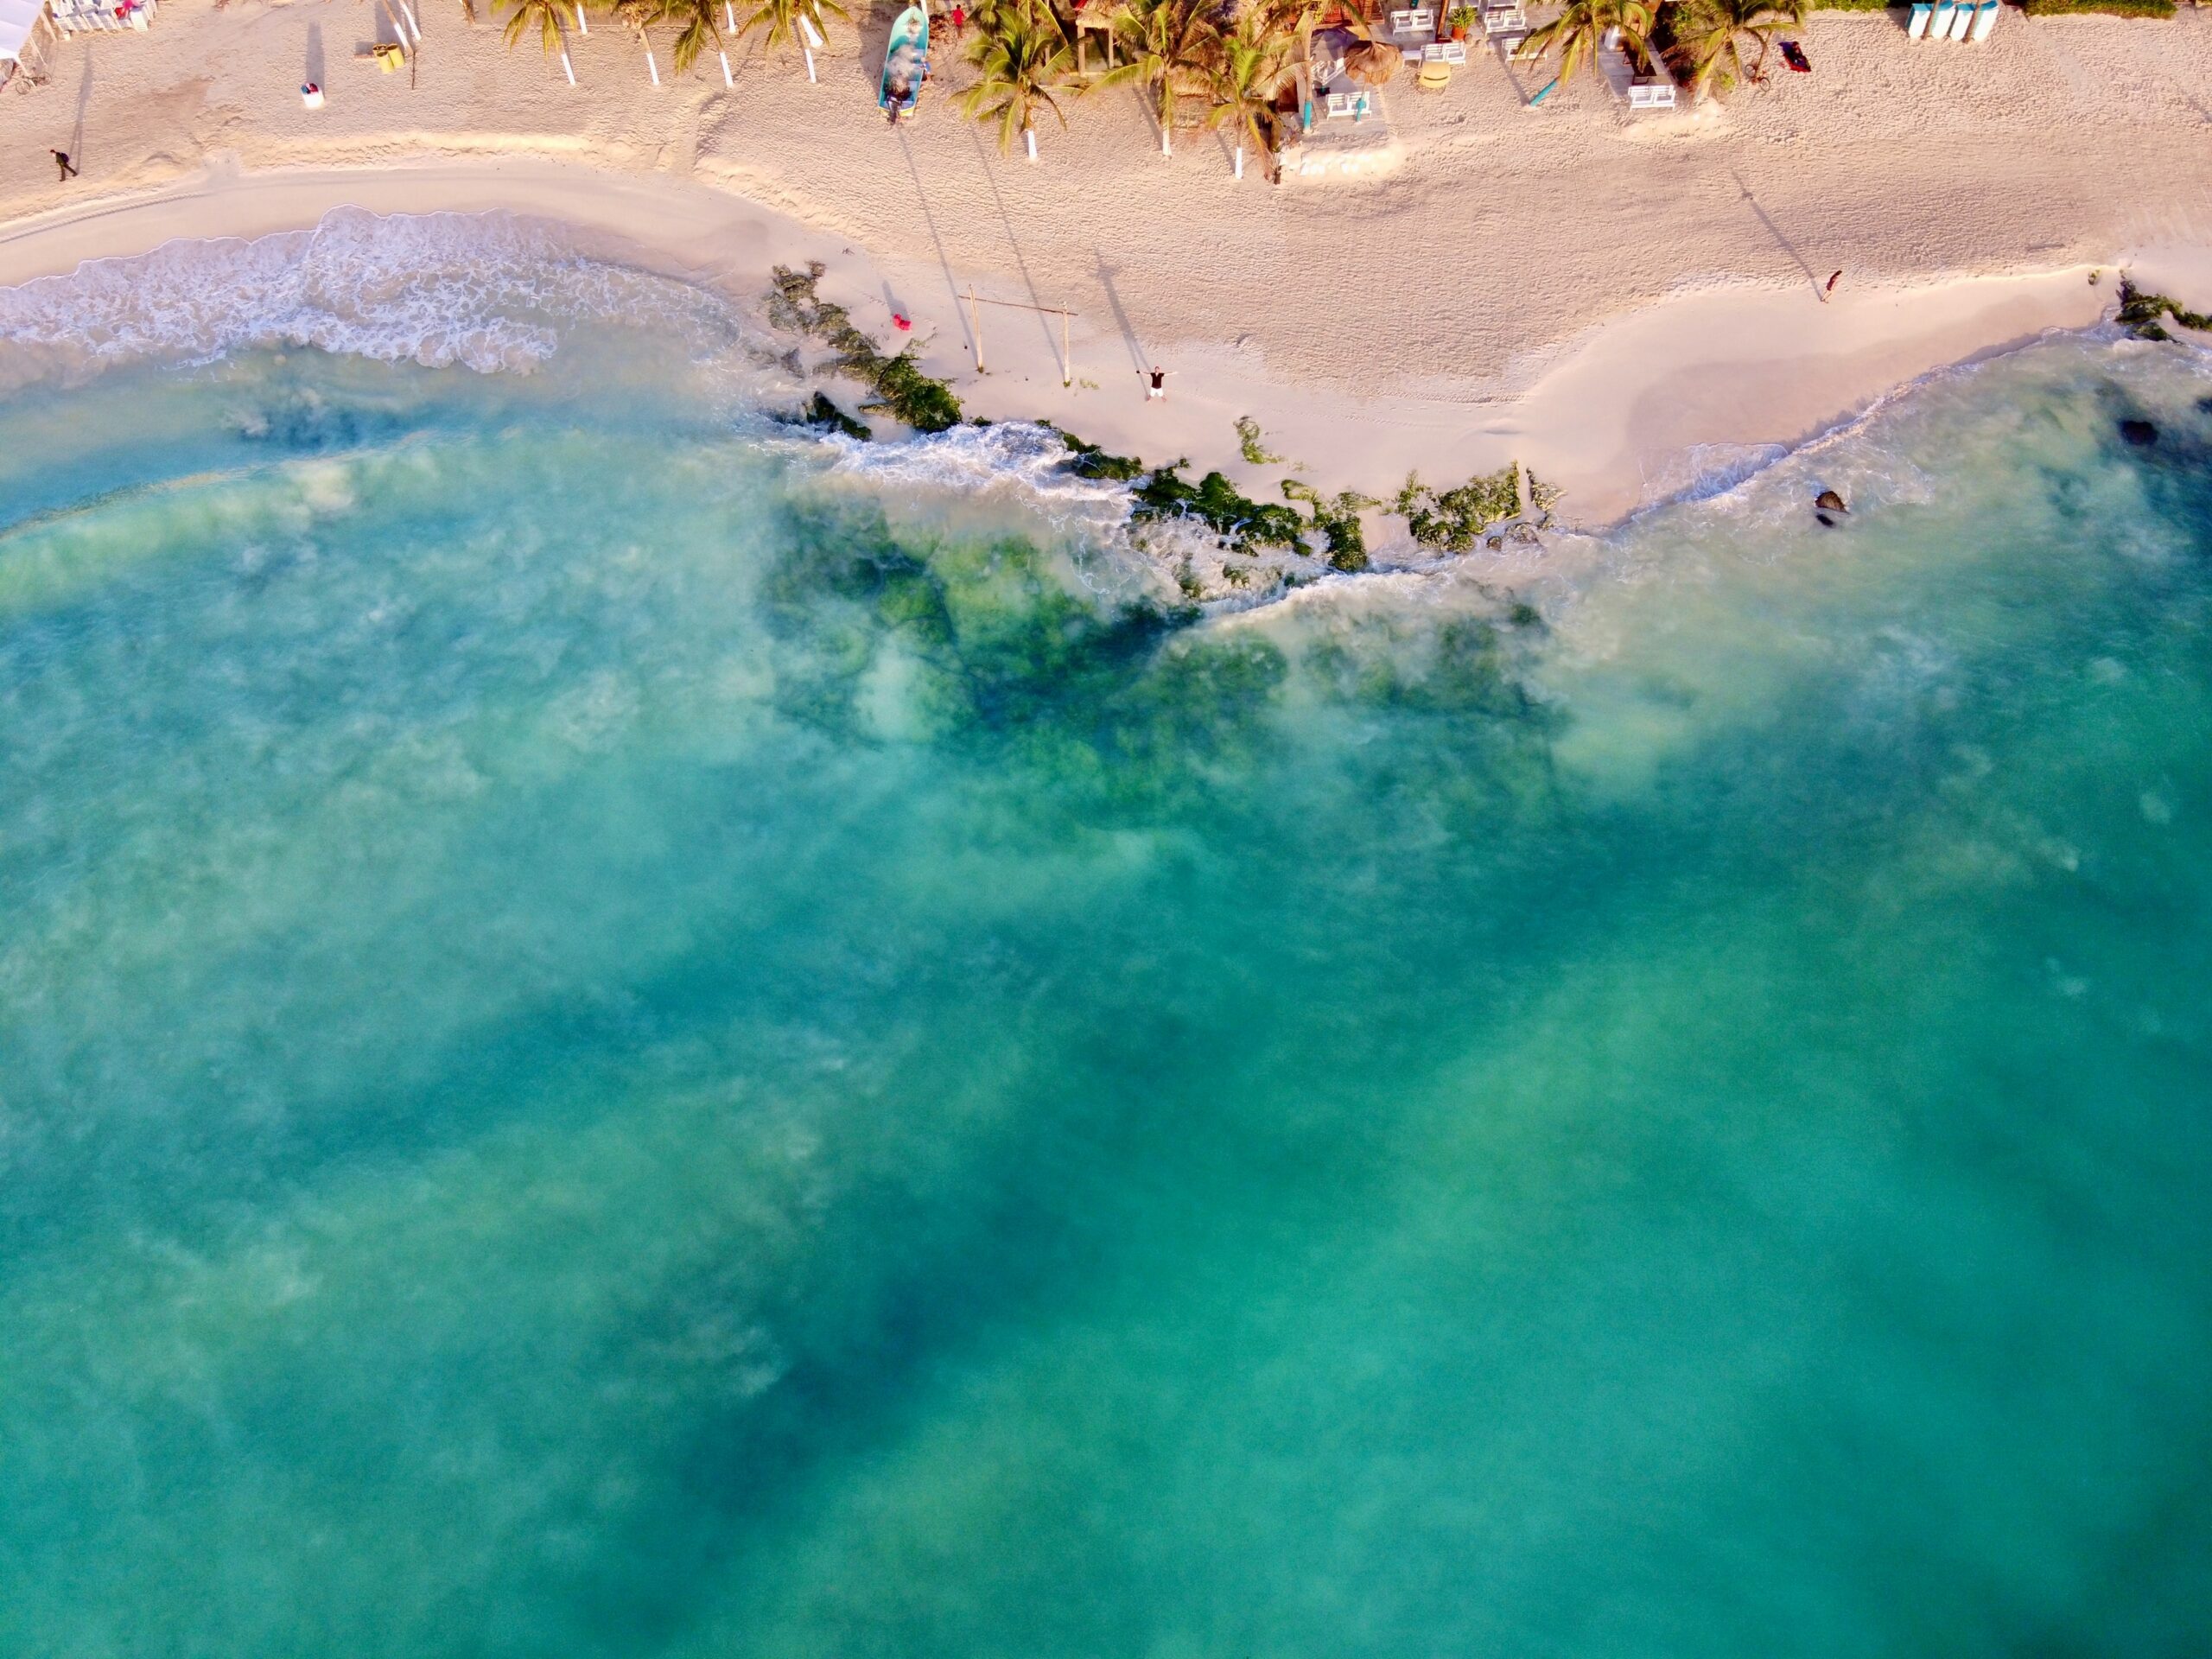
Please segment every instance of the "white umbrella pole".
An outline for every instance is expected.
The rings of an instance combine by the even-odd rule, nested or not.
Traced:
[[[569,54],[565,47],[561,48],[561,58],[569,85],[573,88],[576,83]]]
[[[588,36],[589,31],[587,15],[582,0],[575,0],[575,12],[580,34]]]
[[[726,50],[718,52],[721,68],[725,79],[726,87],[734,88],[734,78]]]
[[[727,30],[734,35],[737,31],[737,27],[734,20],[734,7],[730,0],[725,0],[725,22]]]
[[[419,47],[423,39],[419,23],[406,0],[397,0],[399,9],[416,46]]]
[[[1032,165],[1035,164],[1038,159],[1036,142],[1033,129],[1025,129],[1024,135],[1027,147],[1027,159]]]
[[[810,84],[818,84],[812,49],[802,48]]]
[[[649,41],[645,38],[641,32],[641,42],[645,48],[648,61],[649,73],[653,86],[658,88],[661,84],[656,60]]]

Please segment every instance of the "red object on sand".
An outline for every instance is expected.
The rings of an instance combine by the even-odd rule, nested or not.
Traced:
[[[902,315],[893,313],[892,320],[896,328],[903,332],[910,331],[912,327],[911,319]]]

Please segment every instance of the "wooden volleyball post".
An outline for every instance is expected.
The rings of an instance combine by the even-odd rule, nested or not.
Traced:
[[[1033,312],[1046,316],[1058,315],[1062,321],[1062,346],[1063,388],[1073,386],[1071,342],[1071,308],[1064,306],[1050,307],[977,296],[971,283],[965,293],[969,310],[976,372],[985,372],[980,308],[984,303]]]

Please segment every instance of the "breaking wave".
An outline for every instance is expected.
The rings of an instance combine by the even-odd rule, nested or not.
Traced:
[[[73,272],[0,290],[0,354],[15,357],[13,379],[73,366],[130,359],[205,360],[239,348],[303,346],[382,360],[495,372],[531,370],[547,360],[574,322],[598,319],[675,330],[701,346],[729,338],[734,315],[714,296],[683,283],[579,255],[556,227],[502,213],[382,216],[357,207],[339,207],[312,229],[256,238],[171,241],[143,255],[87,261]]]

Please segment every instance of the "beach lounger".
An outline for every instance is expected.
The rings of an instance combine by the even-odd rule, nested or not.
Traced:
[[[1436,26],[1436,13],[1433,8],[1391,10],[1389,15],[1392,33],[1398,37],[1414,35],[1433,35]]]
[[[1969,39],[1975,42],[1986,41],[1993,30],[1999,14],[1999,0],[1984,0],[1975,12]]]
[[[1639,77],[1630,81],[1629,91],[1629,106],[1632,109],[1671,109],[1675,107],[1676,87],[1673,80],[1658,77]]]
[[[1953,0],[1940,0],[1935,8],[1926,37],[1932,41],[1947,39],[1957,9]]]
[[[1331,92],[1326,95],[1325,104],[1325,117],[1330,118],[1347,117],[1352,113],[1352,100],[1351,95],[1339,92]]]
[[[1967,39],[1973,23],[1975,7],[1973,0],[1960,0],[1954,14],[1949,36],[1953,41],[1962,42]]]
[[[1919,40],[1925,38],[1935,8],[1931,0],[1921,0],[1912,5],[1907,27],[1908,39]]]

